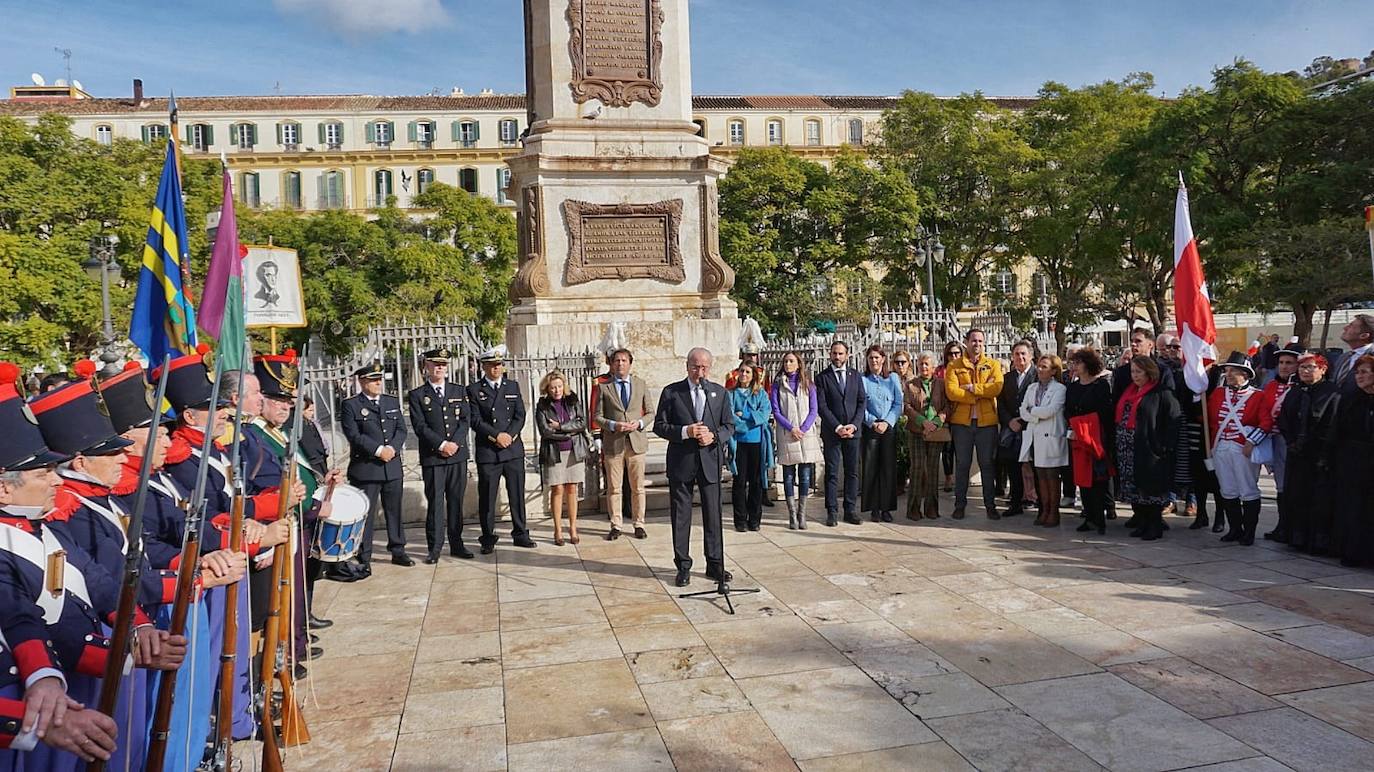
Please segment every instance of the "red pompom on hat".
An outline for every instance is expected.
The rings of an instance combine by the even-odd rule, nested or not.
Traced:
[[[89,359],[82,359],[74,363],[73,368],[73,373],[78,377],[84,380],[92,378],[96,373],[98,369],[95,363]]]
[[[285,356],[293,359],[297,357],[297,351],[293,348],[288,348],[283,351],[283,356]]]
[[[134,361],[130,361],[126,363],[123,369],[126,372],[139,369],[142,367],[138,362]]]
[[[21,372],[18,366],[10,362],[0,362],[0,385],[12,384],[18,382],[21,376]]]
[[[205,343],[199,343],[196,347],[196,353],[202,355],[210,352],[210,348],[209,344]]]

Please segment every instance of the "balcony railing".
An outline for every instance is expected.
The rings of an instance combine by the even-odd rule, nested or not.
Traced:
[[[348,196],[340,195],[338,196],[322,196],[317,199],[316,208],[321,210],[338,209],[344,209],[348,208]]]

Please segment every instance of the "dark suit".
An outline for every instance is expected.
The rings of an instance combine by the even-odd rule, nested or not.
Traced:
[[[1012,419],[1020,420],[1020,407],[1027,389],[1036,379],[1036,372],[1033,366],[1028,366],[1026,372],[1018,376],[1014,369],[1010,369],[1004,374],[1003,387],[996,400],[1000,427],[1009,427]],[[1016,440],[1009,445],[1000,445],[997,461],[998,467],[998,491],[1002,490],[1001,483],[1003,478],[1009,481],[1009,494],[1012,510],[1019,509],[1026,493],[1019,460],[1024,431],[1024,426],[1022,432],[1018,432]]]
[[[704,552],[708,569],[723,569],[723,546],[721,526],[721,472],[724,461],[723,448],[734,433],[734,420],[727,393],[722,386],[704,380],[700,382],[704,392],[703,413],[697,416],[690,382],[685,379],[662,389],[652,431],[667,441],[666,468],[669,485],[675,565],[681,570],[691,568],[690,543],[694,488],[701,487]],[[682,437],[686,426],[701,422],[714,435],[715,441],[704,447],[695,439]]]
[[[844,513],[846,517],[857,516],[859,481],[859,455],[861,430],[849,438],[841,438],[835,433],[840,426],[851,425],[862,429],[866,399],[860,373],[852,368],[846,368],[845,387],[841,390],[838,376],[832,366],[817,373],[815,379],[818,395],[818,410],[821,420],[821,434],[826,471],[825,492],[827,515],[839,513],[839,477],[842,464],[844,469]]]
[[[458,550],[462,545],[463,507],[467,478],[469,415],[466,390],[461,386],[446,381],[442,386],[442,393],[428,382],[408,392],[408,402],[411,424],[416,436],[426,499],[426,539],[429,557],[437,557],[442,550],[446,527],[451,550]],[[457,444],[457,450],[450,456],[441,455],[438,448],[446,442]]]
[[[359,394],[341,402],[339,419],[342,432],[350,444],[350,461],[347,474],[350,483],[363,491],[369,499],[370,506],[357,561],[365,566],[370,565],[375,517],[379,500],[385,518],[387,533],[387,549],[394,556],[403,555],[406,543],[402,521],[402,500],[403,478],[401,450],[407,435],[398,398],[382,393],[375,402],[364,394]],[[376,454],[382,446],[391,446],[397,453],[390,461],[383,462]]]
[[[525,422],[526,408],[517,384],[504,378],[495,390],[485,378],[480,378],[468,386],[468,400],[474,437],[474,454],[477,465],[481,530],[480,544],[485,548],[497,543],[495,531],[498,485],[504,476],[512,524],[512,538],[518,540],[527,538],[524,492],[524,447],[520,434]],[[504,449],[495,444],[495,438],[502,432],[511,435],[512,443]]]

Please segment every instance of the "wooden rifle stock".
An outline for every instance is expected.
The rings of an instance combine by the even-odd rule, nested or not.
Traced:
[[[260,732],[263,742],[261,767],[266,772],[282,772],[283,768],[280,748],[277,741],[276,732],[271,716],[272,688],[277,668],[276,657],[281,629],[278,620],[281,608],[278,586],[284,571],[285,555],[285,547],[281,544],[274,548],[271,572],[271,595],[263,631],[263,651],[260,669],[260,682],[262,698]]]
[[[220,659],[219,698],[216,722],[216,762],[219,769],[227,770],[232,768],[232,723],[235,668],[238,651],[238,600],[239,582],[234,582],[225,587],[225,609],[224,636]],[[237,487],[233,502],[230,531],[230,551],[236,554],[243,551],[243,529],[245,498],[242,489]]]
[[[186,620],[194,590],[194,579],[196,575],[200,549],[199,523],[187,518],[187,533],[183,543],[169,630],[170,635],[183,635],[186,627]],[[155,703],[146,770],[163,770],[178,670],[163,671]]]
[[[147,499],[147,485],[152,472],[152,461],[155,451],[170,362],[170,355],[164,357],[154,399],[148,434],[141,463],[135,505],[126,529],[127,547],[125,570],[121,585],[112,633],[111,643],[97,704],[98,710],[108,716],[114,717],[125,663],[129,654],[143,558],[142,541],[142,521]],[[88,772],[102,772],[106,762],[96,759],[87,765]]]

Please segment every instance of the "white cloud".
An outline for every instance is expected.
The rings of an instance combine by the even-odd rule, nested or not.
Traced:
[[[396,32],[417,33],[439,26],[447,25],[451,19],[439,0],[273,0],[279,11],[306,15],[324,25],[350,36],[363,36]]]

